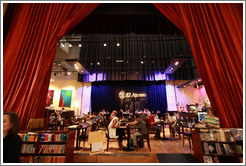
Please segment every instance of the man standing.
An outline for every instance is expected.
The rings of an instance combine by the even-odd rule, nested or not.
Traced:
[[[162,128],[155,125],[158,123],[159,123],[159,121],[155,121],[154,119],[156,115],[157,115],[155,111],[149,116],[148,121],[149,125],[150,123],[149,129],[156,131],[155,138],[160,138],[161,129]]]
[[[196,103],[195,106],[196,108],[194,112],[197,114],[197,112],[201,111],[201,108],[200,108],[198,103]]]

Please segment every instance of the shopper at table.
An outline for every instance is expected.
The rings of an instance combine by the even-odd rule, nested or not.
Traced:
[[[134,118],[135,120],[132,122],[130,122],[127,124],[134,125],[138,128],[138,131],[133,133],[133,142],[134,146],[138,146],[137,143],[137,136],[142,135],[147,135],[148,133],[148,129],[146,123],[141,117],[138,113],[135,113]]]
[[[88,112],[86,116],[85,114],[85,119],[86,121],[90,121],[91,119],[91,112]]]
[[[92,117],[92,123],[99,123],[99,117],[98,117],[96,112],[93,112]]]
[[[22,146],[22,142],[21,138],[17,134],[19,130],[19,120],[18,116],[14,113],[10,112],[6,113],[7,112],[3,113],[3,163],[19,163],[20,153],[21,148]]]
[[[155,119],[156,115],[157,115],[155,111],[149,116],[148,121],[149,125],[150,123],[149,129],[156,131],[155,138],[160,138],[161,128],[162,127],[158,127],[157,124],[161,122],[159,121],[158,121]]]
[[[168,122],[172,123],[171,124],[170,128],[172,133],[172,139],[176,138],[175,137],[176,130],[177,126],[177,119],[173,112],[169,112],[168,121]]]
[[[206,116],[204,121],[202,122],[201,120],[200,123],[204,123],[208,126],[206,127],[213,128],[220,128],[220,123],[219,118],[215,116],[215,111],[210,107],[207,112],[208,116]]]
[[[110,122],[115,116],[116,118],[117,112],[116,110],[115,110],[113,110],[110,115],[109,120]]]
[[[104,114],[101,110],[101,113],[100,111],[98,115],[99,119],[99,124],[100,126],[104,126],[105,124],[105,119]]]

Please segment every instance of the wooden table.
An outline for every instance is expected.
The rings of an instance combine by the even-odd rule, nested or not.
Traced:
[[[130,138],[130,129],[139,129],[135,126],[131,126],[129,123],[127,126],[120,126],[119,128],[127,130],[127,147],[122,149],[125,151],[133,151],[134,149],[130,147],[130,142],[129,144]]]
[[[79,141],[80,131],[82,128],[82,133],[85,132],[83,131],[87,129],[87,127],[91,126],[86,124],[85,125],[83,124],[78,124],[80,125],[76,125],[68,126],[69,131],[70,130],[76,130],[77,132],[76,144],[76,148],[74,149],[79,150],[83,148],[81,146],[80,148]]]
[[[161,125],[162,126],[163,136],[161,139],[163,139],[167,140],[169,138],[166,138],[165,133],[165,126],[168,125],[169,125],[170,135],[171,137],[171,133],[170,126],[171,128],[171,123],[169,122],[160,121],[159,125]]]

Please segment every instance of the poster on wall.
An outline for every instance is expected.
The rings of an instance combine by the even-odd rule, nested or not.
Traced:
[[[72,90],[61,90],[60,98],[59,107],[70,107],[71,103],[72,94]]]
[[[48,92],[46,102],[46,107],[48,107],[53,103],[54,91],[55,90],[48,90]]]

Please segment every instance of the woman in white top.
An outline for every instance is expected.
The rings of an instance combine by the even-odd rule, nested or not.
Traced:
[[[108,124],[108,129],[109,133],[107,134],[109,134],[109,138],[118,138],[119,147],[122,148],[123,146],[122,142],[123,140],[123,136],[125,135],[124,130],[120,129],[119,126],[120,126],[119,123],[119,118],[121,118],[123,114],[122,113],[120,110],[117,114],[117,116],[115,115],[112,116],[113,119],[111,120],[109,126]]]
[[[109,124],[108,127],[109,134],[108,132],[109,136],[109,138],[118,138],[118,136],[116,134],[116,129],[118,126],[119,122],[118,121],[118,117],[117,116],[113,114],[111,117],[112,119]]]

